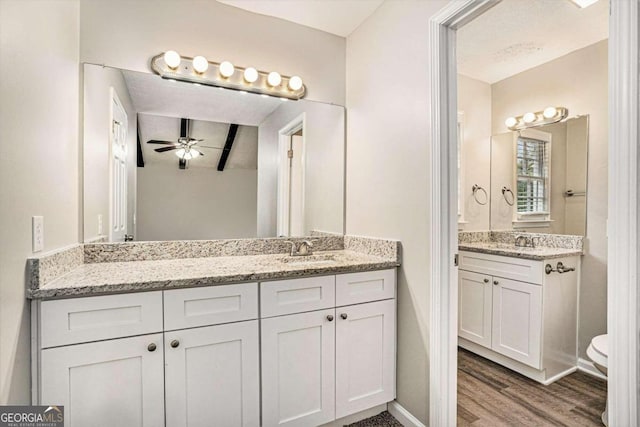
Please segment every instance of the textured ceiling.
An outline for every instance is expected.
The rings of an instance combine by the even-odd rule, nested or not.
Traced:
[[[589,7],[582,9],[567,0],[502,0],[502,1],[457,31],[458,73],[492,84],[509,77],[605,39],[608,37],[608,0],[601,0]]]
[[[175,154],[175,150],[162,153],[154,152],[156,148],[165,147],[165,145],[147,144],[147,140],[163,140],[171,142],[177,141],[180,134],[180,118],[169,117],[146,114],[138,114],[138,121],[141,142],[145,164],[164,163],[172,163],[178,168],[178,158]],[[207,148],[202,146],[222,148],[225,143],[229,127],[228,123],[192,120],[190,137],[204,140],[195,147],[205,155],[189,161],[189,168],[196,167],[216,168],[221,154],[221,149]],[[257,169],[258,128],[254,126],[239,126],[232,149],[226,164],[225,168]]]
[[[252,12],[283,19],[289,21],[344,37],[350,34],[369,16],[382,4],[384,0],[252,0],[218,0],[219,2]]]
[[[257,126],[284,102],[277,98],[260,96],[255,94],[241,92],[163,79],[157,75],[124,70],[122,71],[132,101],[137,112],[172,117],[184,117],[193,119],[225,123],[233,123],[252,126]]]

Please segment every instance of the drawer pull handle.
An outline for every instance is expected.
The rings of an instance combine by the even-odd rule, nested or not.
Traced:
[[[487,278],[485,278],[484,281],[484,283],[489,283],[489,279]]]
[[[172,348],[176,348],[179,347],[180,342],[177,340],[172,340],[170,344]]]
[[[150,343],[147,348],[149,352],[154,352],[157,348],[156,344],[154,343]]]
[[[346,320],[348,317],[349,316],[345,313],[343,313],[339,316],[344,320]]]
[[[493,283],[494,285],[498,285],[500,283],[496,280],[494,280]]]
[[[332,315],[328,315],[327,314],[326,319],[330,322],[334,320],[334,316]]]

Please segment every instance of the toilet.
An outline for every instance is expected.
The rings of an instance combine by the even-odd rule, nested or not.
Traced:
[[[606,376],[607,376],[608,362],[608,338],[606,333],[605,335],[600,335],[593,338],[587,350],[587,355],[593,362],[596,368]],[[608,403],[602,415],[602,421],[605,426],[608,426]]]

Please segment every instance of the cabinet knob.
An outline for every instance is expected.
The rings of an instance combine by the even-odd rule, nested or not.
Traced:
[[[172,348],[177,348],[179,345],[181,343],[177,340],[172,340],[170,344]]]
[[[334,316],[330,314],[331,315],[327,315],[326,318],[329,322],[333,321],[334,320]]]
[[[493,283],[494,285],[498,285],[500,283],[496,280],[494,280]]]
[[[150,343],[147,348],[149,352],[154,352],[156,350],[157,346],[155,343]]]
[[[343,313],[339,316],[344,320],[346,320],[348,317],[349,316],[345,313]]]
[[[489,283],[489,279],[488,278],[484,278],[484,283]]]

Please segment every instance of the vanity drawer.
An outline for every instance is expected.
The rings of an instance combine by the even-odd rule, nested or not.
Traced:
[[[41,302],[40,316],[41,346],[43,348],[145,334],[160,332],[163,330],[162,291],[149,292],[45,301]]]
[[[509,257],[489,254],[461,251],[459,255],[459,269],[494,276],[541,285],[543,281],[544,270],[542,261],[528,260],[515,257]]]
[[[394,298],[396,285],[396,269],[382,270],[336,275],[336,306],[341,306]]]
[[[165,330],[172,330],[249,320],[258,318],[258,283],[245,283],[243,284],[225,285],[164,291]]]
[[[315,277],[267,282],[260,283],[261,301],[261,317],[263,318],[330,308],[335,307],[335,276],[322,276]]]

